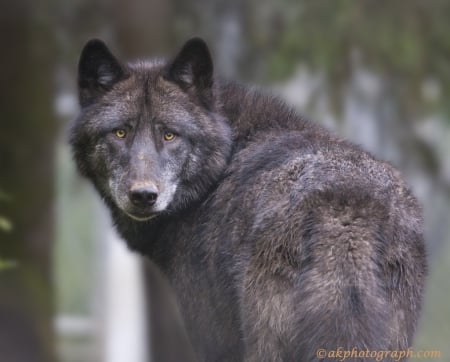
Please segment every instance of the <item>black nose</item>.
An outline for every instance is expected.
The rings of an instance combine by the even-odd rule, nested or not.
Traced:
[[[132,203],[136,206],[140,207],[144,207],[153,206],[157,199],[157,191],[154,187],[148,186],[143,187],[132,188],[129,193],[129,198]]]

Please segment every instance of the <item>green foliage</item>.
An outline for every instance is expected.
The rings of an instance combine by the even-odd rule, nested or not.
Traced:
[[[13,228],[12,222],[6,217],[1,215],[0,216],[0,231],[3,232],[11,232]],[[18,265],[15,261],[9,260],[5,260],[0,257],[0,272],[9,269],[14,268]],[[9,201],[10,199],[9,195],[0,189],[0,201]]]
[[[13,228],[12,222],[6,217],[0,214],[0,231],[3,232],[11,232]],[[10,201],[10,196],[6,193],[0,189],[0,202],[5,201]]]
[[[397,82],[398,100],[407,107],[412,107],[416,110],[426,108],[428,102],[421,93],[421,86],[424,80],[433,79],[438,82],[440,89],[438,108],[446,111],[450,110],[447,100],[450,95],[450,63],[448,59],[450,44],[450,1],[378,1],[373,0],[355,1],[348,0],[338,1],[309,1],[283,0],[272,13],[281,19],[277,22],[283,25],[273,29],[276,34],[276,41],[268,37],[264,40],[269,48],[266,54],[272,54],[267,70],[267,76],[271,79],[277,79],[289,76],[301,61],[311,69],[323,72],[338,93],[341,85],[349,81],[355,61],[359,61],[385,78]],[[263,29],[271,22],[259,22],[254,32],[271,33]],[[255,18],[261,17],[256,10]],[[261,4],[254,9],[263,8]]]
[[[1,258],[0,259],[0,272],[5,270],[17,267],[17,262],[12,260],[5,260]]]
[[[0,216],[0,231],[7,232],[11,232],[13,227],[11,221],[7,218],[1,215]]]
[[[10,200],[10,196],[1,189],[0,190],[0,201],[8,201]]]

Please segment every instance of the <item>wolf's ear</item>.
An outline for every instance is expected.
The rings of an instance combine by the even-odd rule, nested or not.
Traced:
[[[124,69],[117,59],[113,55],[102,41],[97,39],[91,39],[84,47],[81,54],[78,66],[78,75],[79,97],[81,106],[86,106],[93,102],[97,97],[111,89],[114,84],[125,78],[126,74]]]
[[[201,93],[208,94],[213,82],[213,62],[207,45],[201,38],[193,38],[186,42],[174,60],[169,65],[165,77],[170,81],[177,83],[182,89],[187,90],[195,89],[199,96]]]

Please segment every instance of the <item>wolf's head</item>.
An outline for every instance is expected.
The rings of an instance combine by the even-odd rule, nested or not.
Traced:
[[[106,201],[129,216],[137,220],[147,220],[161,213],[178,211],[199,200],[211,189],[225,169],[231,148],[231,134],[226,120],[217,113],[213,83],[213,67],[210,54],[206,45],[202,40],[196,38],[187,42],[172,62],[154,61],[122,64],[113,56],[104,43],[98,40],[90,40],[84,48],[80,57],[78,78],[81,113],[71,129],[71,142],[78,167],[82,174],[90,178]]]

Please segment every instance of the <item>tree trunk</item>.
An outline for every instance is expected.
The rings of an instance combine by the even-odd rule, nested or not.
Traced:
[[[0,190],[3,196],[0,200],[0,216],[8,219],[13,226],[0,229],[0,263],[7,261],[16,264],[0,270],[0,360],[12,362],[54,361],[52,322],[53,307],[51,281],[51,253],[53,233],[53,144],[55,132],[55,119],[51,110],[52,88],[52,60],[53,49],[48,20],[43,15],[48,14],[48,4],[34,3],[23,0],[16,0],[3,5],[0,14],[0,37],[3,50],[0,71],[0,107],[1,111],[0,154]]]

